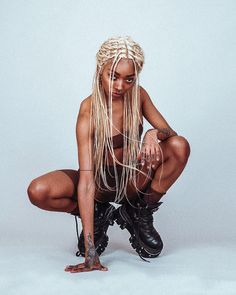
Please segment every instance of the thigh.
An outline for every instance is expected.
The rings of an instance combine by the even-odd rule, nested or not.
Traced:
[[[38,177],[32,181],[30,185],[31,189],[32,190],[38,192],[43,192],[49,197],[58,198],[65,197],[74,198],[76,194],[77,186],[79,179],[79,172],[75,170],[69,169],[59,169],[61,170],[56,170],[45,174]]]

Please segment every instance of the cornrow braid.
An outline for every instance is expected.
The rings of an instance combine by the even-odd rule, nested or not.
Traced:
[[[143,66],[144,62],[144,54],[142,48],[128,36],[124,37],[110,38],[102,44],[97,54],[96,53],[97,65],[100,69],[108,60],[116,57],[116,56],[118,52],[121,57],[128,58],[133,58],[135,61],[138,67],[138,72],[140,72]]]

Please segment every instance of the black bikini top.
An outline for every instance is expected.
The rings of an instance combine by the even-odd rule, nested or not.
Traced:
[[[112,138],[113,142],[113,149],[120,148],[122,148],[124,143],[123,138],[124,140],[124,136],[121,134],[116,134],[118,135],[114,135]],[[140,122],[139,127],[139,137],[141,137],[143,130],[143,126]]]

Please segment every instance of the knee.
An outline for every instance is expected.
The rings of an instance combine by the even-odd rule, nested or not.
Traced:
[[[182,136],[173,136],[168,139],[168,144],[174,156],[178,161],[179,162],[185,164],[188,160],[190,153],[190,146],[187,140]]]
[[[42,207],[42,204],[45,203],[47,197],[49,192],[47,186],[41,183],[36,180],[33,180],[30,184],[28,188],[27,187],[27,192],[30,202],[34,205],[38,207]]]

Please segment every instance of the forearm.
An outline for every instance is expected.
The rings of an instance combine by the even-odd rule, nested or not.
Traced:
[[[91,187],[83,186],[79,186],[78,189],[78,202],[83,229],[85,245],[86,253],[88,249],[88,245],[89,241],[93,243],[94,243],[94,199],[95,189],[93,185],[89,186]]]
[[[170,137],[178,135],[175,131],[170,128],[155,128],[157,129],[150,129],[146,132],[153,130],[153,131],[155,130],[156,132],[156,137],[161,141],[163,141],[169,138]]]

